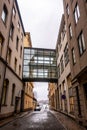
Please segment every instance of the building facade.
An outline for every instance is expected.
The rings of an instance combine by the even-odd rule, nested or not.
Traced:
[[[33,110],[35,107],[35,101],[36,101],[34,96],[33,89],[34,87],[33,82],[25,82],[23,88],[24,86],[24,97],[23,101],[24,99],[23,103],[24,101],[23,107],[23,111],[29,110]],[[24,41],[24,47],[32,47],[31,36],[30,38],[30,33],[26,32],[25,34]]]
[[[69,116],[70,114],[73,115],[74,111],[74,98],[72,94],[72,90],[71,77],[70,59],[69,54],[69,45],[67,37],[66,25],[65,21],[65,17],[63,14],[62,16],[59,32],[57,42],[56,49],[57,55],[57,59],[58,75],[58,89],[59,101],[59,105],[58,110],[60,110],[60,111],[68,114]]]
[[[0,118],[11,115],[15,112],[19,112],[21,109],[21,90],[23,89],[22,74],[22,68],[23,50],[23,46],[24,48],[23,41],[24,35],[25,33],[21,17],[17,1],[15,0],[2,0],[4,1],[0,1],[0,38]]]
[[[56,99],[55,95],[56,85],[55,83],[49,83],[48,86],[48,92],[49,104],[50,109],[56,109]]]
[[[74,115],[77,121],[85,126],[87,126],[87,59],[86,61],[87,57],[87,23],[87,0],[63,0],[64,8],[65,20],[67,32],[67,39],[69,43],[69,47],[70,63],[71,70],[72,84],[73,88],[74,104]]]

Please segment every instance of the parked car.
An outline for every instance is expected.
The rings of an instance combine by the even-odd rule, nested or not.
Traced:
[[[41,109],[41,107],[39,106],[35,106],[37,107],[33,110],[36,111],[40,111]]]

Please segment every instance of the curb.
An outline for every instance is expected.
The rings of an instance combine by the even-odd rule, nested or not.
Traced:
[[[57,120],[58,122],[59,120],[59,123],[63,126],[65,130],[67,130],[67,129],[64,125],[56,116],[52,111],[50,111],[52,115],[53,114]]]

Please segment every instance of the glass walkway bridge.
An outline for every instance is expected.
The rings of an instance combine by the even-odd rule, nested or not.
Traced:
[[[23,65],[23,81],[28,82],[34,82],[32,81],[39,82],[57,82],[58,79],[57,74],[57,70],[56,55],[56,50],[50,49],[30,48],[24,48],[24,58],[23,62],[24,60]]]

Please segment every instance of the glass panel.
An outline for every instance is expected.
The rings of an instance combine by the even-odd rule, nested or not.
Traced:
[[[24,65],[23,69],[24,73],[23,73],[23,79],[24,77],[31,78],[36,78],[40,79],[39,78],[43,79],[46,78],[44,79],[48,78],[50,79],[51,77],[51,79],[56,77],[57,79],[57,74],[56,69],[57,71],[56,66],[56,51],[54,50],[38,49],[30,48],[26,49],[25,47],[24,52]],[[29,72],[27,73],[24,72]]]
[[[30,49],[24,49],[24,54],[30,54]]]
[[[29,72],[23,72],[23,76],[25,77],[29,77]]]
[[[28,65],[29,67],[29,61],[28,60],[24,60],[24,65]]]
[[[30,60],[30,55],[24,55],[24,59]]]
[[[29,66],[24,66],[23,70],[25,71],[29,71]]]

